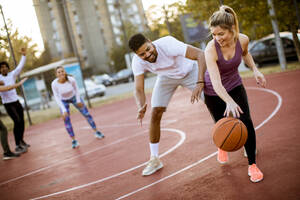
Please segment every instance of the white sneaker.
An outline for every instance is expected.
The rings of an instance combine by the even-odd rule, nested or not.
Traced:
[[[244,148],[244,157],[248,157],[247,154],[245,147]],[[255,155],[257,155],[257,148],[255,151]]]
[[[150,160],[147,165],[144,169],[142,173],[143,177],[144,176],[150,175],[154,173],[158,170],[162,168],[163,166],[162,162],[160,161],[158,157],[156,157],[152,156],[150,159]]]

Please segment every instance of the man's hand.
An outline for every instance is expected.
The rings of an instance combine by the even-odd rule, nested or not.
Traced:
[[[142,127],[142,119],[143,119],[147,109],[147,104],[144,104],[138,111],[137,119],[139,122]]]
[[[196,99],[197,103],[200,99],[200,96],[202,91],[204,87],[204,83],[198,83],[194,89],[192,93],[191,100],[192,105],[195,101]]]
[[[24,56],[26,56],[26,48],[21,48],[20,53]]]

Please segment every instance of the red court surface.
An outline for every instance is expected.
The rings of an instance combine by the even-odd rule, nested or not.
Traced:
[[[250,182],[247,172],[247,159],[243,157],[243,150],[229,154],[229,164],[221,165],[216,160],[216,149],[212,140],[211,130],[213,122],[207,109],[203,103],[190,104],[189,99],[191,94],[188,90],[179,88],[173,97],[167,111],[163,116],[160,149],[161,159],[165,167],[153,175],[142,178],[141,173],[149,158],[148,131],[150,112],[149,108],[142,127],[138,127],[136,119],[136,107],[134,97],[96,108],[90,110],[100,130],[106,135],[105,139],[97,140],[83,117],[78,113],[71,116],[76,136],[80,144],[78,149],[71,149],[71,141],[65,130],[61,119],[57,119],[41,124],[32,126],[26,129],[25,140],[32,145],[27,153],[16,159],[7,161],[0,160],[0,200],[42,199],[99,199],[103,200],[118,199],[159,200],[189,199],[204,200],[253,200],[279,199],[284,200],[295,200],[300,198],[300,136],[299,132],[300,126],[300,70],[280,73],[266,76],[268,82],[267,89],[258,89],[253,78],[244,80],[249,100],[252,116],[257,133],[257,164],[264,173],[264,180],[257,184]],[[10,143],[13,148],[13,139],[10,133]],[[148,94],[148,105],[150,99]]]

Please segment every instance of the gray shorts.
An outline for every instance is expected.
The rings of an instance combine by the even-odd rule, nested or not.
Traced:
[[[151,104],[152,108],[155,107],[167,107],[169,103],[171,98],[178,86],[181,86],[187,88],[192,91],[195,87],[198,79],[198,65],[197,63],[193,65],[193,67],[192,71],[187,74],[184,78],[180,79],[174,79],[164,76],[158,76],[152,93]]]

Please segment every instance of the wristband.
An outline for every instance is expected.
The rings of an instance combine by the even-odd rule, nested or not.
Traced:
[[[205,83],[205,81],[197,81],[196,84],[203,83]]]

